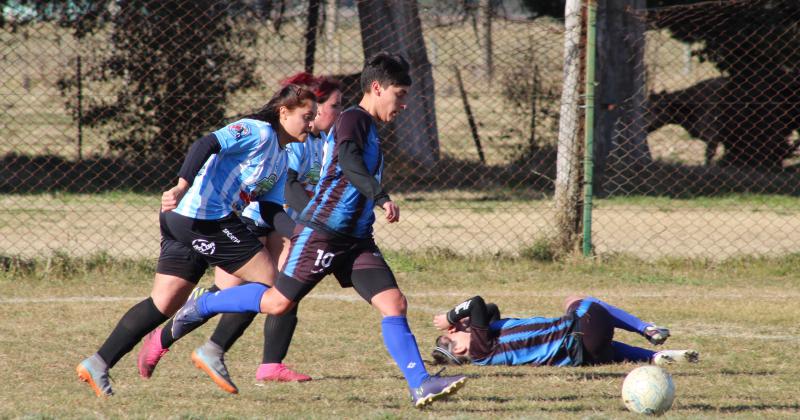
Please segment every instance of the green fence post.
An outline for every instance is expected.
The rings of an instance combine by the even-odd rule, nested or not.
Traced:
[[[584,131],[585,135],[584,168],[584,196],[583,219],[583,243],[582,250],[584,256],[590,256],[592,252],[592,238],[591,234],[593,186],[593,147],[595,98],[594,94],[595,84],[596,34],[596,0],[587,0],[586,22],[587,22],[585,81],[585,122]]]

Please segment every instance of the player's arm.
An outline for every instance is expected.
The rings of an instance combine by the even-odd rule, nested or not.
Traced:
[[[363,153],[363,147],[369,134],[371,119],[359,111],[351,111],[342,115],[337,123],[335,130],[337,134],[338,152],[337,160],[344,174],[362,195],[372,199],[376,205],[384,208],[386,220],[390,223],[399,221],[399,208],[391,200],[378,181],[369,172],[364,164]]]
[[[385,203],[391,201],[390,197],[383,189],[374,176],[369,172],[364,164],[362,147],[355,141],[345,141],[340,144],[338,158],[339,164],[345,175],[361,194],[374,200],[375,204],[382,207]]]
[[[285,200],[289,207],[300,213],[306,206],[310,200],[310,198],[302,184],[299,180],[299,175],[297,171],[293,169],[288,169],[287,176],[285,196]]]
[[[287,237],[291,237],[295,224],[293,220],[286,214],[281,204],[270,201],[259,201],[259,210],[261,218],[267,223],[275,228],[275,231],[282,236]]]
[[[197,174],[210,156],[221,151],[221,145],[213,132],[197,140],[191,145],[179,172],[179,177],[177,185],[162,194],[161,211],[169,211],[177,207],[178,204],[185,193],[192,184]]]
[[[489,323],[492,317],[485,302],[481,296],[476,296],[457,305],[452,309],[446,313],[438,315],[434,318],[434,325],[438,328],[444,330],[449,329],[463,319],[469,317],[470,325],[473,328],[488,329]]]

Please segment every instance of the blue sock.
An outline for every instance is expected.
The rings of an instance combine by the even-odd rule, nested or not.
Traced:
[[[411,332],[405,316],[389,316],[382,319],[382,333],[385,345],[389,353],[401,370],[411,388],[416,388],[420,386],[424,380],[429,377],[421,357],[415,338]]]
[[[261,299],[263,295],[270,287],[261,283],[253,282],[219,291],[214,293],[208,293],[202,296],[198,300],[198,307],[199,311],[202,316],[211,316],[220,313],[241,313],[250,312],[259,313]]]
[[[631,346],[617,341],[613,341],[612,346],[614,350],[614,362],[650,362],[655,352],[647,349]]]
[[[651,324],[646,322],[633,315],[619,308],[591,296],[583,299],[584,301],[588,301],[596,303],[600,305],[607,310],[614,320],[614,327],[633,332],[644,333],[644,329]]]

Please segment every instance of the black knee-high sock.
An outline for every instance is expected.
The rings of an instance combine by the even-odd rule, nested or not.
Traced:
[[[130,351],[146,334],[157,327],[168,318],[158,310],[153,301],[149,296],[148,298],[131,307],[128,311],[120,320],[112,332],[98,351],[98,353],[110,368],[114,366],[120,358]]]
[[[264,328],[264,346],[262,363],[281,363],[286,356],[298,321],[297,314],[298,304],[291,311],[279,316],[269,315],[265,321]]]
[[[163,328],[161,332],[161,342],[162,348],[168,348],[176,341],[172,336],[171,332],[172,328],[173,320],[174,319],[170,318]],[[187,330],[187,334],[197,328],[205,324],[209,320],[207,319],[202,322],[192,326],[191,328]],[[212,285],[208,290],[211,294],[220,290],[216,285]]]
[[[224,313],[210,339],[210,340],[227,352],[240,337],[256,317],[257,313]]]

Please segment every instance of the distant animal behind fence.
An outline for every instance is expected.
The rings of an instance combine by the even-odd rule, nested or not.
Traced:
[[[705,80],[687,88],[670,92],[650,92],[647,103],[647,132],[653,132],[668,124],[679,124],[689,135],[706,143],[704,164],[711,165],[720,144],[725,146],[725,155],[720,159],[720,163],[741,166],[758,166],[775,169],[780,167],[783,161],[795,153],[800,143],[791,141],[791,134],[800,127],[799,111],[796,93],[784,91],[774,92],[755,92],[726,77],[719,77]]]

